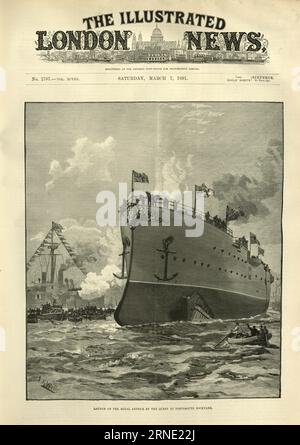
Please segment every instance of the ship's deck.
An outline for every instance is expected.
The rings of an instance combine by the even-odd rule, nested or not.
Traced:
[[[149,225],[155,221],[158,222],[155,218],[156,214],[155,210],[161,210],[170,214],[174,212],[181,212],[190,216],[194,218],[199,218],[204,221],[211,224],[220,230],[226,233],[234,239],[233,232],[228,226],[225,220],[223,220],[216,215],[213,217],[207,212],[205,213],[193,208],[178,201],[164,199],[160,197],[157,197],[156,200],[152,200],[150,207],[147,200],[140,200],[135,202],[127,201],[127,211],[131,209],[136,206],[138,207],[140,215],[139,219],[145,218],[144,221],[148,221]],[[164,223],[163,215],[157,216],[163,218],[158,223]],[[128,218],[128,222],[130,225],[130,218]],[[167,215],[165,221],[168,221]],[[151,210],[149,212],[149,206]]]

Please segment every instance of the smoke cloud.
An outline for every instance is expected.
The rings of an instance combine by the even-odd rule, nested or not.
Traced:
[[[283,151],[282,142],[278,140],[270,140],[265,154],[257,160],[257,168],[258,174],[254,177],[250,177],[246,175],[242,175],[224,174],[221,179],[214,182],[213,187],[217,199],[233,207],[241,207],[245,213],[244,217],[239,218],[238,223],[247,222],[251,216],[256,217],[264,217],[270,214],[270,210],[267,204],[266,200],[274,197],[277,193],[281,193],[282,181],[282,173]]]
[[[64,228],[63,234],[76,253],[76,263],[84,267],[88,273],[80,285],[81,289],[80,296],[84,299],[90,300],[100,296],[108,290],[114,288],[121,288],[122,282],[114,277],[113,273],[120,275],[121,271],[120,265],[121,261],[119,255],[122,250],[122,245],[119,230],[119,228],[103,227],[98,227],[94,221],[87,221],[80,223],[74,219],[66,219],[59,222]]]
[[[88,273],[85,279],[81,284],[81,288],[80,295],[83,299],[87,300],[91,300],[100,296],[106,292],[111,288],[119,286],[120,280],[118,280],[114,277],[113,273],[118,274],[120,269],[116,266],[111,264],[104,267],[99,274],[92,272]]]
[[[115,148],[115,141],[113,137],[109,136],[102,142],[92,142],[86,137],[81,138],[76,140],[75,143],[71,149],[72,153],[72,157],[66,160],[66,165],[64,168],[59,161],[55,160],[50,161],[49,173],[51,180],[47,182],[45,186],[47,191],[51,190],[59,180],[71,179],[79,187],[83,185],[89,184],[95,180],[95,178],[100,179],[103,181],[111,181],[110,166],[111,162],[115,159],[114,146]]]

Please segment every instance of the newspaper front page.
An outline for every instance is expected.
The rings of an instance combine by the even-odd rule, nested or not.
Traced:
[[[290,424],[299,422],[300,305],[298,296],[299,216],[299,136],[300,79],[299,32],[300,2],[295,0],[239,1],[122,1],[1,1],[0,77],[1,134],[0,369],[0,423],[19,424]]]

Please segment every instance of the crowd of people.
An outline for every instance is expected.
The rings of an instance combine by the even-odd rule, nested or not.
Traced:
[[[222,219],[216,215],[213,218],[210,214],[208,210],[205,214],[205,218],[206,222],[208,222],[225,231],[226,233],[227,229],[227,225],[226,221]]]
[[[250,326],[249,322],[246,326],[246,329],[242,327],[239,323],[240,322],[236,322],[235,326],[231,332],[231,337],[237,338],[244,337],[261,336],[264,338],[268,336],[269,332],[265,324],[261,324],[258,329],[255,325],[251,326]]]

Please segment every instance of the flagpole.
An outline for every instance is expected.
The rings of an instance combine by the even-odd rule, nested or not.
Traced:
[[[133,201],[134,197],[133,199],[134,187],[134,173],[132,172],[134,172],[132,169],[131,187],[131,202],[133,205]]]
[[[133,169],[132,171],[131,186],[131,190],[132,194],[134,192],[134,188],[133,173]]]
[[[194,201],[193,212],[193,216],[195,219],[196,211],[196,184],[194,187]]]
[[[252,247],[251,238],[251,234],[250,232],[250,237],[249,241],[250,247],[249,251],[250,257],[251,259],[251,245]]]

